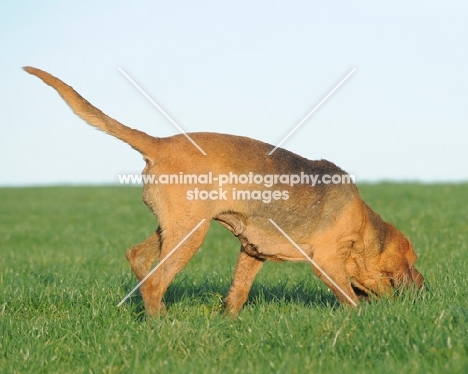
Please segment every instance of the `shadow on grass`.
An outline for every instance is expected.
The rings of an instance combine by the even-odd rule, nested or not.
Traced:
[[[334,307],[340,304],[332,293],[323,288],[313,287],[305,281],[303,281],[298,283],[289,285],[288,282],[284,282],[272,285],[264,284],[254,284],[249,294],[248,300],[246,304],[254,305],[264,303],[297,304],[309,307]]]
[[[297,282],[293,284],[286,281],[274,284],[254,283],[250,291],[249,297],[245,305],[279,304],[283,305],[294,304],[312,308],[330,308],[334,309],[338,307],[339,303],[333,294],[325,289],[312,284],[308,281]],[[207,280],[200,284],[195,284],[189,278],[184,278],[173,283],[168,289],[164,297],[164,302],[169,311],[172,305],[183,302],[188,302],[194,306],[194,308],[198,305],[204,305],[222,310],[222,303],[224,298],[229,290],[230,284],[224,284]],[[138,319],[144,319],[145,317],[143,300],[139,292],[136,292],[125,302],[133,306],[133,312]],[[123,286],[125,292],[130,292],[133,286],[129,284]]]

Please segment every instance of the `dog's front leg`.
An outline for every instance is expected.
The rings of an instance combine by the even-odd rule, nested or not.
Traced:
[[[139,282],[148,274],[151,266],[154,261],[160,256],[161,250],[161,243],[159,231],[159,227],[158,230],[143,242],[134,246],[127,250],[126,257],[130,264],[132,271],[136,276]]]
[[[248,255],[242,246],[234,272],[232,284],[227,296],[225,299],[225,313],[231,317],[236,318],[239,312],[246,301],[253,282],[256,275],[265,261]]]
[[[352,288],[350,280],[345,268],[343,258],[333,249],[323,252],[314,254],[314,261],[320,268],[319,270],[316,266],[312,266],[314,273],[332,290],[335,295],[341,302],[354,306],[359,305],[359,299],[358,297]],[[321,256],[321,253],[330,253],[334,253]]]

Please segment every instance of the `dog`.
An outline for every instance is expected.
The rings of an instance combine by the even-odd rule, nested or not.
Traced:
[[[146,165],[142,173],[146,180],[143,187],[143,201],[158,219],[158,228],[149,238],[127,250],[126,257],[136,278],[141,282],[149,273],[152,265],[159,257],[161,266],[141,285],[140,290],[148,317],[164,315],[166,311],[162,298],[175,275],[179,273],[201,246],[212,220],[218,221],[239,239],[241,247],[234,273],[231,287],[225,300],[225,313],[235,318],[248,298],[249,291],[256,275],[265,261],[312,261],[314,272],[333,292],[342,303],[357,306],[361,299],[382,295],[388,295],[396,288],[414,286],[421,289],[425,280],[414,266],[417,256],[410,241],[392,225],[387,223],[363,201],[354,183],[325,183],[331,179],[348,180],[350,175],[327,160],[312,161],[281,148],[272,153],[273,146],[250,138],[225,134],[200,132],[158,138],[128,127],[108,116],[84,99],[71,87],[47,72],[31,67],[24,67],[25,71],[37,77],[55,89],[77,115],[89,124],[125,142],[142,154]],[[320,182],[313,185],[309,182],[314,176]],[[297,182],[299,177],[308,183]],[[184,183],[187,175],[191,182]],[[197,227],[190,236],[186,235]]]

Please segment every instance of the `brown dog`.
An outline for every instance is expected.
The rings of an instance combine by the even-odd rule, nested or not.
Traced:
[[[241,243],[241,250],[234,273],[232,286],[225,300],[226,312],[235,317],[247,299],[253,280],[265,260],[287,261],[306,261],[306,257],[274,226],[273,221],[323,270],[313,270],[331,289],[340,301],[354,305],[359,303],[359,296],[388,294],[392,288],[414,284],[421,288],[424,277],[413,267],[417,257],[410,242],[393,226],[385,222],[363,202],[354,183],[350,183],[349,175],[329,161],[310,161],[281,148],[268,157],[273,146],[250,138],[214,133],[192,133],[188,135],[208,154],[202,154],[183,134],[165,138],[156,138],[126,126],[107,116],[84,99],[69,86],[46,72],[30,67],[24,67],[27,72],[36,76],[57,90],[75,113],[88,123],[124,141],[142,154],[146,163],[142,175],[148,178],[143,189],[143,200],[158,218],[159,226],[156,232],[144,242],[127,250],[127,258],[138,280],[142,280],[149,272],[152,264],[158,258],[164,259],[179,243],[178,249],[140,287],[148,316],[166,312],[162,298],[172,279],[186,264],[202,244],[212,219],[218,221],[236,236]],[[203,223],[181,244],[186,235],[204,219]],[[312,178],[319,178],[313,187]],[[327,183],[333,179],[342,183]]]

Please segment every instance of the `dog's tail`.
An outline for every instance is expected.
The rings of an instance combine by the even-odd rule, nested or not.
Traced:
[[[147,159],[154,151],[156,147],[155,141],[157,139],[143,132],[128,127],[110,117],[91,104],[80,95],[70,86],[59,79],[44,71],[33,67],[24,67],[23,69],[27,72],[38,77],[48,85],[54,88],[67,103],[72,108],[73,112],[89,124],[125,142],[141,153]]]

